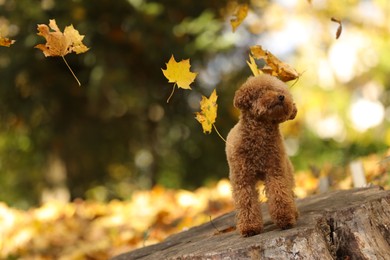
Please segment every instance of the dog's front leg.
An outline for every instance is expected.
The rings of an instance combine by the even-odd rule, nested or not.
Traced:
[[[258,200],[258,192],[256,186],[257,181],[253,178],[252,182],[246,175],[246,178],[241,178],[238,176],[231,176],[231,182],[233,194],[233,198],[235,203],[236,211],[236,219],[237,227],[242,236],[247,237],[255,235],[261,233],[263,229],[263,225],[261,212],[261,208],[260,204]],[[240,176],[241,174],[244,172],[240,172]]]
[[[292,188],[288,180],[283,176],[274,176],[266,176],[265,183],[265,189],[268,200],[268,204],[270,215],[275,224],[279,227],[283,229],[287,229],[293,227],[296,223],[298,212],[296,207],[294,198]]]

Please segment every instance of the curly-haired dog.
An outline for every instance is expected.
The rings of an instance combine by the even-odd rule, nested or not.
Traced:
[[[256,188],[258,181],[264,181],[269,210],[272,219],[276,225],[283,229],[289,228],[295,225],[298,217],[298,212],[295,204],[293,190],[294,186],[293,167],[285,151],[282,135],[279,130],[279,124],[285,121],[294,119],[297,112],[295,104],[287,86],[280,80],[272,76],[264,74],[256,77],[250,77],[236,92],[234,98],[234,106],[241,111],[239,122],[232,128],[227,137],[226,153],[230,170],[230,177],[236,210],[236,220],[238,229],[243,236],[253,236],[263,231],[263,225],[260,204],[258,200],[258,192]]]

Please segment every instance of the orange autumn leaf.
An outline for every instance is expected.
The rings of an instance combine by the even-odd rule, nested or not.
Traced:
[[[250,48],[251,52],[250,58],[250,62],[247,62],[253,73],[256,77],[256,74],[261,72],[272,75],[276,77],[285,82],[293,80],[300,76],[298,72],[288,64],[281,61],[269,51],[264,50],[261,46],[257,45]],[[263,68],[259,69],[255,63],[254,59],[263,59],[266,64]]]
[[[162,69],[163,75],[167,78],[169,83],[174,83],[173,90],[170,96],[167,101],[168,104],[169,100],[173,94],[176,85],[178,88],[187,89],[191,89],[190,85],[195,79],[197,75],[197,73],[191,72],[190,69],[190,60],[188,59],[177,62],[176,61],[173,55],[172,55],[170,59],[166,64],[167,68],[166,69]]]
[[[251,55],[249,55],[249,61],[247,61],[247,63],[251,70],[254,76],[258,76],[258,75],[262,74],[262,71],[258,69],[258,67],[253,56]]]
[[[200,105],[201,111],[196,113],[196,118],[199,123],[201,123],[203,130],[204,133],[211,133],[213,124],[215,123],[217,115],[217,107],[218,109],[217,100],[218,96],[217,96],[216,92],[215,88],[209,98],[202,96],[202,98],[200,102]]]
[[[64,56],[69,53],[74,52],[77,54],[83,53],[89,50],[82,42],[84,35],[80,35],[78,31],[71,25],[65,27],[64,32],[62,32],[57,25],[55,19],[51,19],[49,22],[49,27],[45,24],[38,24],[38,35],[43,37],[47,40],[46,44],[39,44],[34,47],[41,50],[46,57],[51,56]]]
[[[232,19],[230,21],[232,28],[233,32],[235,32],[235,31],[239,25],[243,22],[246,17],[248,13],[248,8],[249,10],[248,4],[242,4],[237,6],[236,11],[234,15],[235,17]]]
[[[68,203],[56,201],[47,202],[38,207],[25,210],[15,209],[0,201],[0,247],[0,259],[15,259],[15,255],[20,259],[110,259],[121,253],[162,241],[168,236],[194,226],[202,224],[232,210],[233,206],[231,200],[231,187],[228,180],[224,179],[218,182],[216,186],[201,188],[193,191],[181,190],[170,190],[158,185],[147,191],[133,191],[131,198],[127,201],[110,200],[104,203],[91,200],[86,201],[81,199]],[[217,225],[222,234],[229,231],[228,227]],[[102,234],[107,234],[102,238]]]
[[[10,47],[10,45],[11,45],[16,41],[14,40],[10,40],[9,38],[1,37],[0,35],[0,46]]]
[[[82,85],[68,64],[65,58],[65,55],[74,52],[77,54],[83,53],[89,50],[82,42],[84,35],[80,35],[78,31],[71,25],[65,27],[64,32],[62,32],[57,25],[55,19],[51,19],[49,22],[49,27],[45,24],[38,24],[38,31],[37,35],[44,37],[46,40],[46,44],[39,44],[34,47],[41,50],[46,57],[51,56],[61,56],[65,63],[68,68],[80,86]]]
[[[236,226],[229,226],[221,230],[219,230],[217,229],[214,233],[213,235],[218,235],[228,233],[236,230]]]

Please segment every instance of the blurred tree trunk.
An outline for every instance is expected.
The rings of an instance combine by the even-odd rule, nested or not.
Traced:
[[[157,135],[157,123],[151,120],[148,120],[148,139],[149,147],[151,152],[152,158],[151,164],[149,168],[150,179],[150,183],[151,187],[154,187],[157,183],[158,171],[159,167],[158,165],[159,155],[157,149],[158,142]]]
[[[114,260],[140,259],[390,259],[390,191],[385,191],[377,187],[371,187],[342,191],[330,192],[304,199],[298,201],[298,206],[301,214],[297,226],[288,230],[280,230],[272,223],[265,206],[263,206],[265,229],[262,234],[247,238],[242,238],[235,229],[234,218],[234,212],[222,216],[210,222],[170,237],[161,243],[143,248],[115,257]]]
[[[69,202],[70,198],[70,192],[67,186],[67,172],[65,164],[61,157],[59,156],[58,152],[55,151],[50,153],[47,160],[47,167],[45,173],[45,181],[46,187],[44,187],[41,196],[41,202],[43,203],[51,201]]]

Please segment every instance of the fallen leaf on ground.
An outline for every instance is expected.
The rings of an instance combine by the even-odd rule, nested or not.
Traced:
[[[236,227],[234,226],[230,226],[221,230],[216,230],[214,233],[214,235],[218,235],[228,233],[236,230]]]

